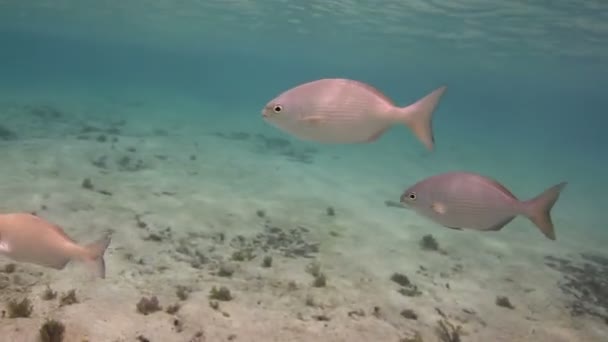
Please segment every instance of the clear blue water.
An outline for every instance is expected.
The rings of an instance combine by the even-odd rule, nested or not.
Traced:
[[[605,223],[608,159],[606,130],[608,101],[608,3],[604,1],[491,1],[464,0],[452,1],[193,1],[0,1],[0,101],[11,102],[18,92],[23,99],[31,89],[81,93],[119,96],[124,92],[151,91],[165,95],[168,104],[178,95],[221,110],[211,113],[180,113],[179,107],[165,118],[170,123],[176,116],[187,123],[189,115],[206,116],[209,122],[230,116],[244,127],[261,128],[280,136],[286,135],[265,126],[259,114],[261,107],[278,93],[301,82],[326,77],[344,77],[369,82],[404,106],[443,84],[449,87],[434,120],[437,149],[433,154],[399,155],[400,146],[419,144],[403,129],[392,131],[375,143],[376,148],[350,147],[347,152],[361,156],[367,152],[372,163],[383,148],[391,152],[394,163],[387,163],[385,172],[398,180],[401,164],[418,163],[436,172],[447,171],[446,166],[484,173],[502,180],[523,197],[530,197],[550,185],[566,179],[570,183],[555,215],[585,236],[608,240],[608,228]],[[413,179],[405,179],[398,183],[381,185],[396,194]],[[127,117],[132,121],[148,119],[144,112]],[[154,97],[158,104],[166,101],[161,97]]]

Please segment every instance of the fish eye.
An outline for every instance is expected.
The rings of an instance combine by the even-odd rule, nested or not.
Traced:
[[[410,192],[407,197],[411,200],[416,200],[417,196],[415,192]]]
[[[273,107],[273,111],[276,113],[280,113],[283,109],[284,108],[280,105],[276,105]]]

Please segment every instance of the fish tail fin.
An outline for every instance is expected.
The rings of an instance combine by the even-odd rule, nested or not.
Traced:
[[[87,263],[94,270],[96,275],[101,278],[105,278],[105,265],[104,254],[111,241],[111,236],[108,234],[96,241],[85,246],[88,253]]]
[[[536,225],[546,237],[552,240],[556,239],[554,228],[551,216],[551,209],[557,201],[561,192],[567,184],[567,182],[562,182],[547,189],[539,195],[529,200],[522,202],[524,215]]]
[[[399,121],[405,123],[419,140],[424,144],[427,149],[432,151],[434,147],[434,137],[432,125],[432,116],[442,96],[447,88],[445,85],[436,89],[414,103],[405,107],[399,108],[400,116]]]

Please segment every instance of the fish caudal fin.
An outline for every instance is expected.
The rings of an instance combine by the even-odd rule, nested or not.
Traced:
[[[567,184],[567,182],[563,182],[553,186],[546,190],[541,194],[530,200],[522,202],[523,204],[524,215],[528,217],[541,231],[546,237],[552,240],[556,239],[554,228],[550,213],[552,208],[558,199],[561,192]]]
[[[108,234],[102,238],[92,243],[84,246],[88,253],[88,258],[86,261],[94,270],[96,275],[101,278],[105,278],[105,265],[104,254],[111,241],[110,235]]]
[[[406,107],[400,108],[399,109],[400,114],[398,120],[405,123],[413,133],[425,146],[429,150],[433,150],[434,146],[434,138],[432,124],[432,116],[441,98],[447,87],[446,86],[442,86],[414,103]]]

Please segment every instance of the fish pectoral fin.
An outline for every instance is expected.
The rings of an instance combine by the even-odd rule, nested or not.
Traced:
[[[0,241],[0,253],[2,253],[7,254],[11,252],[11,249],[9,244],[5,241]]]
[[[325,121],[324,117],[320,116],[311,116],[301,119],[304,122],[310,125],[317,126],[321,124]]]
[[[389,127],[385,127],[372,135],[368,138],[367,142],[373,142],[375,141],[387,131]]]
[[[436,213],[440,215],[444,215],[447,211],[447,209],[445,205],[443,203],[439,202],[433,202],[431,205],[431,209]]]

